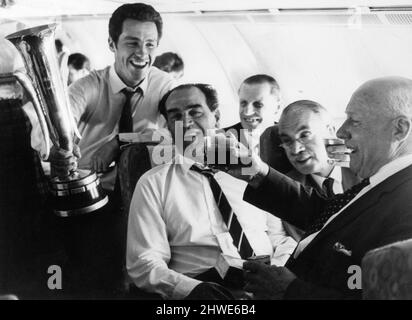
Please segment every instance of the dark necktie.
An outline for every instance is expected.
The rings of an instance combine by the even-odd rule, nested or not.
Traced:
[[[120,91],[125,95],[126,99],[126,100],[123,106],[121,116],[119,122],[119,133],[132,132],[133,132],[133,122],[132,115],[131,100],[133,96],[137,91],[133,91],[129,88],[125,88]]]
[[[327,197],[330,198],[334,196],[335,195],[333,189],[334,179],[332,178],[326,178],[323,183],[322,185],[322,189],[323,189]]]
[[[201,168],[195,164],[190,169],[200,173],[208,178],[214,198],[221,213],[223,219],[228,228],[230,234],[233,240],[233,245],[237,248],[240,255],[242,259],[246,259],[254,255],[254,253],[246,236],[243,231],[241,226],[228,201],[217,181],[215,180],[214,176],[214,172],[210,169],[204,168],[206,169]]]
[[[320,216],[316,218],[313,224],[308,227],[305,237],[320,230],[329,219],[332,216],[340,210],[345,206],[365,187],[370,183],[368,177],[359,183],[355,185],[351,188],[344,192],[345,193],[338,194],[328,201],[324,210],[320,215]]]

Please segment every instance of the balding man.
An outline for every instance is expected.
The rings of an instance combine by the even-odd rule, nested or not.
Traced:
[[[308,299],[361,298],[362,290],[356,287],[352,290],[348,283],[353,266],[360,266],[362,258],[370,250],[394,242],[412,238],[412,200],[410,193],[412,186],[412,80],[397,77],[376,79],[365,83],[353,95],[346,109],[347,118],[336,135],[345,140],[346,145],[352,152],[350,156],[350,169],[362,178],[362,182],[343,194],[327,200],[313,193],[309,196],[299,184],[267,166],[258,157],[253,156],[252,169],[256,174],[245,191],[244,199],[249,202],[307,230],[311,230],[299,244],[293,256],[289,260],[285,267],[269,267],[247,262],[244,266],[248,283],[244,289],[254,292],[256,298],[281,299]]]
[[[336,194],[341,193],[353,185],[356,178],[349,169],[341,166],[339,164],[347,165],[347,162],[343,161],[336,162],[331,160],[328,156],[324,141],[336,138],[336,133],[334,124],[327,110],[317,102],[309,100],[298,100],[288,105],[282,112],[279,123],[279,131],[281,143],[281,147],[284,149],[288,159],[294,168],[286,174],[308,188],[308,192],[317,192],[326,197],[330,197]],[[289,234],[293,236],[296,240],[300,240],[304,232],[285,222],[285,227]]]

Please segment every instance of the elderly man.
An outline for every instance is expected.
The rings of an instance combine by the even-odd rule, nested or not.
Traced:
[[[239,100],[239,112],[240,122],[232,126],[226,128],[223,130],[232,132],[241,143],[259,153],[262,159],[272,167],[283,173],[287,172],[293,168],[287,159],[283,150],[279,147],[280,141],[278,131],[278,127],[275,121],[280,109],[280,104],[281,100],[280,93],[280,88],[276,80],[271,76],[264,74],[258,74],[249,77],[244,80],[241,85],[238,92]]]
[[[166,118],[175,143],[177,155],[172,162],[155,167],[142,176],[138,182],[130,206],[127,247],[127,269],[129,275],[137,287],[160,294],[163,298],[186,299],[218,298],[220,299],[233,298],[226,288],[234,289],[235,283],[230,282],[224,269],[217,268],[224,262],[225,257],[232,257],[241,264],[241,260],[257,255],[267,255],[273,264],[282,265],[294,249],[296,242],[285,234],[280,220],[242,201],[241,196],[246,185],[223,172],[215,173],[198,160],[190,156],[189,148],[192,144],[191,137],[208,135],[209,131],[215,128],[218,116],[218,102],[215,90],[208,85],[200,84],[185,84],[177,87],[168,93],[162,100],[159,108]]]
[[[376,79],[365,83],[353,95],[346,109],[347,117],[337,134],[351,151],[350,158],[350,169],[362,178],[362,182],[344,193],[328,200],[320,197],[315,193],[309,195],[299,184],[270,168],[254,155],[250,172],[254,174],[244,194],[245,200],[282,218],[308,231],[305,238],[301,240],[293,256],[284,267],[268,267],[249,262],[245,262],[247,284],[245,289],[253,292],[257,298],[276,299],[319,299],[342,298],[361,298],[362,293],[361,289],[352,289],[348,286],[349,268],[360,264],[363,257],[367,251],[396,241],[412,238],[412,200],[410,196],[412,185],[412,80],[398,77]]]
[[[287,173],[287,175],[307,187],[309,187],[308,192],[315,191],[327,197],[333,196],[334,194],[341,193],[354,183],[355,178],[348,169],[339,166],[335,166],[335,162],[328,157],[325,145],[326,139],[336,138],[335,128],[329,115],[326,109],[318,103],[310,100],[299,100],[288,105],[282,112],[279,123],[279,130],[281,145],[284,149],[287,156],[294,169]],[[303,232],[287,223],[285,223],[286,230],[297,240],[300,240]],[[345,162],[336,162],[340,164]]]

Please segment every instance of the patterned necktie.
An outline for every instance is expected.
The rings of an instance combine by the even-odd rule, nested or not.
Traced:
[[[214,177],[214,172],[210,169],[204,168],[206,169],[201,168],[194,164],[190,169],[194,171],[198,172],[208,178],[214,198],[221,213],[223,219],[229,230],[229,232],[233,240],[233,244],[237,249],[242,259],[246,259],[254,255],[254,253],[246,236],[244,233],[242,228],[227,199],[218,183]]]
[[[370,183],[368,177],[359,183],[354,186],[343,193],[335,196],[328,201],[324,210],[320,215],[320,216],[316,218],[313,224],[309,226],[305,236],[307,236],[318,231],[323,228],[324,225],[329,219],[332,216],[340,210],[345,206],[365,187]]]
[[[326,196],[329,198],[333,197],[335,194],[333,190],[334,179],[332,178],[327,178],[323,181],[322,188],[325,192]]]
[[[126,100],[124,104],[119,122],[119,133],[132,132],[133,132],[133,123],[131,105],[131,100],[133,96],[137,91],[133,91],[129,88],[125,88],[120,91],[125,95],[126,99]]]

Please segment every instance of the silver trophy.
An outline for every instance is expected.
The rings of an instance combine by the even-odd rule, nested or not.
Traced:
[[[35,108],[45,141],[47,153],[43,157],[47,160],[50,147],[50,140],[57,147],[72,152],[75,138],[81,138],[71,112],[66,86],[63,81],[58,64],[54,39],[55,23],[22,30],[7,36],[6,39],[12,42],[22,56],[26,68],[26,72],[17,71],[9,75],[9,78],[13,78],[21,84],[30,97]],[[53,177],[50,182],[51,196],[51,202],[54,212],[58,215],[64,217],[88,213],[103,207],[109,201],[101,186],[97,174],[88,170],[82,170],[78,169],[63,177]]]

